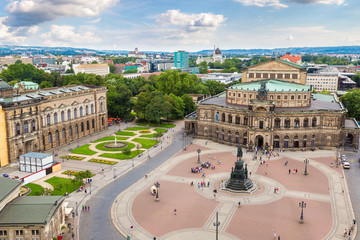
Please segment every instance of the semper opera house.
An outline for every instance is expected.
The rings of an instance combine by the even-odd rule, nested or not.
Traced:
[[[242,74],[242,83],[231,86],[225,92],[205,99],[198,103],[197,111],[186,116],[185,121],[185,134],[194,133],[196,137],[211,140],[225,144],[240,145],[249,149],[256,147],[268,149],[312,149],[321,148],[328,149],[347,146],[358,149],[360,128],[355,119],[346,118],[346,109],[336,95],[325,95],[312,93],[312,86],[306,86],[306,69],[299,65],[283,60],[276,59],[268,62],[258,64],[245,69]]]

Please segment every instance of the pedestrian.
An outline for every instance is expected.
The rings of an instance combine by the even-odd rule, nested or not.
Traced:
[[[154,240],[158,239],[154,236],[153,240]]]
[[[293,174],[295,174],[295,169],[293,169]]]
[[[84,210],[84,205],[82,205],[82,210]]]
[[[276,239],[277,234],[275,230],[274,232],[274,240],[276,240]]]
[[[298,169],[296,169],[296,174],[298,171]]]
[[[145,178],[147,178],[147,174],[145,174]]]
[[[87,211],[87,206],[85,206],[85,211]]]
[[[280,234],[278,237],[278,240],[280,240]]]
[[[357,224],[356,223],[356,219],[353,219],[353,225]]]
[[[276,192],[276,186],[274,189],[274,195]]]
[[[214,193],[213,196],[213,201],[216,197],[216,193]]]
[[[88,213],[90,210],[90,206],[88,206]]]
[[[207,186],[208,188],[210,185],[210,181],[208,181]]]
[[[192,187],[194,184],[192,180],[191,185]]]
[[[241,205],[241,201],[239,201],[238,204],[239,208]]]
[[[289,175],[291,173],[291,169],[289,169]]]
[[[348,230],[348,235],[351,236],[351,229]]]
[[[85,188],[85,193],[86,195],[87,191]]]
[[[252,173],[253,172],[249,172],[250,178]]]
[[[174,215],[176,215],[177,209],[175,207],[174,211]]]
[[[200,189],[200,183],[196,184],[198,185],[198,189]]]
[[[344,236],[345,238],[347,234],[347,230],[345,228],[344,232]]]

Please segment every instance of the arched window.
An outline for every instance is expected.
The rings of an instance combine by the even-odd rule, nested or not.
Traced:
[[[282,121],[278,118],[276,118],[274,124],[274,128],[280,128],[281,122]]]
[[[18,122],[16,125],[16,135],[19,136],[21,132],[20,129],[20,125]]]
[[[57,113],[54,113],[54,124],[57,124],[58,122],[58,118]]]
[[[75,108],[74,111],[74,119],[78,118],[77,117],[77,108]]]
[[[59,141],[59,132],[57,129],[55,132],[55,141]]]
[[[92,121],[92,128],[95,128],[95,122],[93,118]]]
[[[236,124],[240,124],[240,116],[236,116],[235,122]]]
[[[317,123],[317,121],[315,117],[312,119],[312,127],[316,127]]]
[[[248,125],[248,117],[246,115],[244,118],[243,125]]]
[[[91,114],[94,114],[94,106],[95,105],[91,104]]]
[[[100,112],[103,112],[103,102],[101,102],[100,107]]]
[[[222,113],[222,122],[225,122],[225,113]]]
[[[75,128],[75,134],[78,134],[78,125],[76,123]]]
[[[48,143],[52,143],[52,136],[50,132],[48,135]]]
[[[91,129],[90,128],[90,125],[88,120],[87,122],[87,130]]]
[[[89,109],[87,105],[86,107],[86,115],[90,114],[89,113]]]
[[[49,126],[51,124],[50,121],[50,114],[48,114],[47,117],[47,125]]]
[[[300,122],[299,118],[296,118],[294,121],[294,128],[299,128]]]
[[[232,114],[228,114],[228,123],[232,123]]]
[[[81,132],[84,132],[84,123],[81,123]]]
[[[35,120],[32,120],[32,131],[36,131],[36,124]]]
[[[24,133],[28,133],[29,132],[29,128],[28,121],[25,121],[24,124]]]
[[[67,112],[67,117],[68,121],[71,120],[71,113],[70,108]]]
[[[72,127],[69,127],[69,137],[73,136],[72,135]]]
[[[304,118],[303,125],[303,127],[306,127],[304,128],[308,127],[309,123],[308,118]]]
[[[62,138],[65,139],[66,137],[66,132],[64,127],[62,130]]]
[[[286,119],[284,125],[285,128],[290,128],[290,119]]]
[[[243,138],[243,145],[246,145],[247,143],[247,133],[244,133]]]
[[[61,122],[64,122],[65,120],[65,114],[63,110],[61,113]]]
[[[80,107],[80,117],[83,117],[83,107]]]

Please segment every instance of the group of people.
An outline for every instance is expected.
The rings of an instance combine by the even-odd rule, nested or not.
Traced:
[[[202,169],[202,167],[194,167],[196,168],[191,168],[191,172],[194,173],[201,173]]]
[[[82,205],[82,210],[84,211],[88,211],[89,213],[90,209],[90,206]]]

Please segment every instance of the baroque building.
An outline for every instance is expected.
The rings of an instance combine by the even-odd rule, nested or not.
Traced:
[[[70,142],[76,139],[107,129],[107,100],[106,96],[107,88],[89,85],[69,86],[47,89],[15,95],[12,87],[2,80],[0,80],[0,143],[3,147],[0,153],[0,168],[10,163],[18,162],[18,156],[28,152],[41,152]]]
[[[306,72],[301,66],[280,60],[273,60],[253,66],[243,71],[242,83],[234,85],[222,93],[199,102],[197,111],[187,116],[185,120],[185,130],[187,134],[195,133],[197,137],[216,141],[232,145],[239,145],[249,148],[257,147],[270,149],[279,148],[304,149],[327,148],[339,147],[348,144],[357,150],[359,139],[359,126],[355,119],[346,119],[347,111],[335,95],[312,94],[312,86],[306,86]]]

